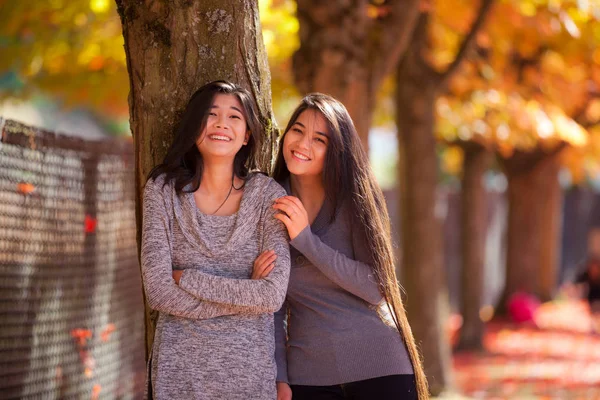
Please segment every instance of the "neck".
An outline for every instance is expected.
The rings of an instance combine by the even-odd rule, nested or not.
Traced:
[[[320,208],[324,201],[325,197],[325,190],[322,181],[322,175],[314,176],[301,176],[290,174],[290,183],[292,194],[293,195],[299,198],[306,208]]]
[[[218,160],[211,160],[209,161],[205,159],[204,162],[203,171],[199,190],[205,193],[220,193],[226,191],[228,191],[232,184],[233,168],[233,164],[231,160],[226,160],[222,161]]]

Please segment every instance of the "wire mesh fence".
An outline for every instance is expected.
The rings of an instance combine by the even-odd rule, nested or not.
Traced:
[[[144,312],[137,254],[135,218],[135,191],[133,169],[133,149],[130,142],[117,140],[89,141],[63,136],[33,128],[13,121],[0,120],[0,398],[87,399],[103,398],[128,399],[141,397],[145,375],[144,356]]]

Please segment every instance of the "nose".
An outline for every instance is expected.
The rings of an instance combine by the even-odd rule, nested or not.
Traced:
[[[221,129],[227,129],[228,127],[226,121],[227,123],[227,119],[225,115],[221,114],[220,115],[219,114],[215,123],[215,127]]]
[[[309,150],[310,148],[311,142],[310,135],[307,133],[305,133],[301,138],[298,144],[303,149]]]

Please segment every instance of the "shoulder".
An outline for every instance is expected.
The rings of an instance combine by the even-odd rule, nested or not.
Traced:
[[[260,172],[253,172],[248,178],[247,184],[251,186],[252,191],[256,197],[264,198],[266,200],[272,200],[286,195],[286,192],[280,184],[276,182],[273,178],[269,177],[265,174]]]
[[[162,174],[154,178],[148,178],[148,179],[144,188],[144,198],[153,197],[159,197],[168,198],[174,189],[173,181],[165,182],[165,174]]]
[[[361,222],[357,212],[356,211],[351,199],[346,198],[342,198],[334,211],[335,215],[335,220],[338,225],[343,225],[349,228],[352,228],[356,226],[361,225]]]

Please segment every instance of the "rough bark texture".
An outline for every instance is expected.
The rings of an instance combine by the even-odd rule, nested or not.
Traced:
[[[461,313],[463,320],[458,347],[467,350],[480,350],[483,346],[484,325],[479,313],[481,307],[484,284],[485,245],[487,218],[487,196],[483,183],[483,177],[491,160],[491,153],[482,146],[475,143],[469,143],[462,147],[465,153],[461,191],[461,251],[462,255],[461,292]]]
[[[118,11],[121,17],[130,82],[130,122],[135,145],[136,159],[136,172],[138,243],[139,248],[141,225],[141,197],[146,178],[153,167],[162,161],[172,141],[174,128],[190,97],[199,87],[208,82],[219,79],[229,80],[240,84],[250,90],[257,100],[262,121],[269,128],[263,151],[262,167],[268,169],[276,136],[272,121],[270,78],[265,48],[262,39],[257,0],[235,0],[226,2],[215,0],[196,1],[184,0],[163,1],[155,0],[117,0]],[[155,317],[146,306],[147,340],[147,351],[152,348]]]
[[[394,0],[385,2],[384,6],[378,7],[372,6],[368,0],[357,0],[343,1],[297,0],[297,13],[300,25],[300,47],[294,55],[293,64],[296,85],[302,93],[320,92],[332,95],[345,104],[349,111],[366,148],[368,148],[368,131],[370,127],[376,94],[383,80],[393,69],[409,45],[419,13],[419,0]]]
[[[397,70],[397,121],[400,151],[399,173],[401,189],[402,265],[400,272],[406,290],[408,317],[423,354],[425,371],[428,378],[431,393],[436,395],[452,386],[449,341],[443,327],[447,320],[449,307],[448,292],[443,267],[443,251],[440,221],[435,212],[438,169],[434,128],[434,108],[436,97],[457,69],[473,44],[476,33],[481,27],[492,5],[492,0],[484,0],[470,31],[463,40],[455,59],[444,72],[437,72],[423,60],[423,53],[426,48],[429,17],[427,13],[421,14],[414,31],[414,36]]]
[[[508,183],[509,217],[507,235],[506,279],[505,288],[498,307],[499,312],[505,312],[506,301],[516,292],[525,292],[542,298],[542,279],[546,280],[548,285],[553,285],[556,280],[557,249],[544,248],[543,241],[545,237],[557,247],[558,243],[557,207],[561,203],[555,199],[548,198],[555,189],[546,186],[557,184],[558,170],[555,151],[549,154],[539,150],[528,154],[518,152],[510,159],[503,161]],[[542,269],[542,262],[544,258],[551,261]],[[543,221],[549,217],[555,221]],[[552,251],[542,257],[543,252]],[[553,232],[544,232],[544,230],[553,230]]]

